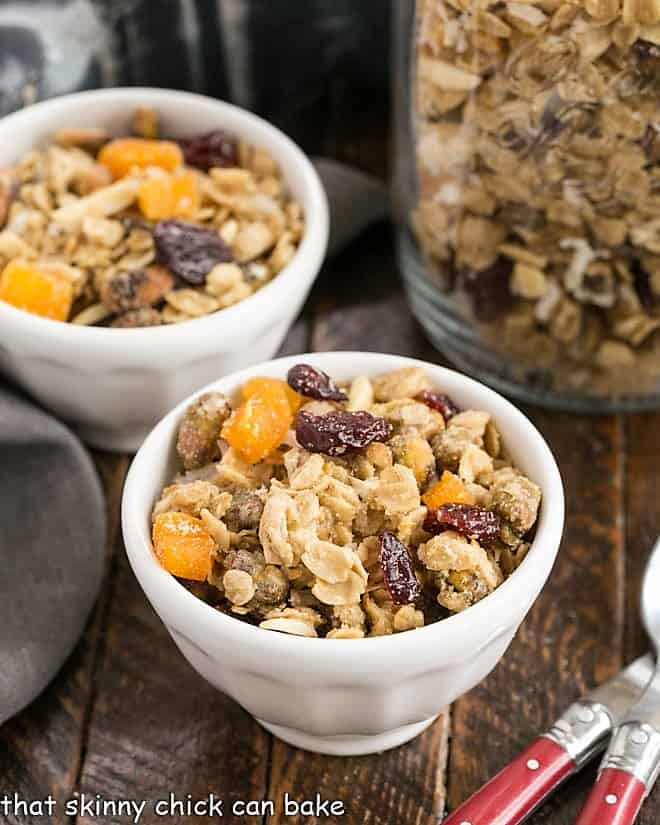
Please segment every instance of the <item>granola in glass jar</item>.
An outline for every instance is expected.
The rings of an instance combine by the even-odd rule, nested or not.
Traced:
[[[657,393],[660,365],[660,123],[657,106],[660,87],[660,2],[656,0],[532,0],[417,0],[414,57],[414,138],[419,192],[411,220],[428,272],[463,317],[468,319],[485,346],[510,363],[513,381],[540,380],[548,393],[603,395]]]
[[[311,365],[299,364],[290,369],[286,381],[264,377],[251,378],[231,399],[218,392],[202,395],[189,407],[180,424],[176,441],[180,472],[163,491],[153,510],[153,551],[161,565],[210,606],[262,628],[301,636],[349,639],[383,635],[418,628],[470,607],[496,589],[523,561],[532,540],[541,501],[541,489],[514,466],[488,411],[458,409],[451,399],[432,387],[422,368],[406,368],[373,377],[359,376],[342,386]]]

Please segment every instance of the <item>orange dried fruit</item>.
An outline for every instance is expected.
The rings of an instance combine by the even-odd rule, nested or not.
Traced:
[[[162,567],[175,576],[196,581],[205,581],[211,569],[213,552],[215,548],[215,541],[205,529],[201,520],[186,513],[176,512],[160,513],[154,521],[152,535],[153,548],[156,556]]]
[[[139,138],[120,138],[110,142],[101,149],[98,156],[98,162],[108,168],[115,180],[125,177],[135,167],[143,168],[156,167],[169,171],[173,171],[183,165],[183,154],[179,146],[175,142],[154,140]]]
[[[187,172],[182,174],[150,178],[141,184],[138,194],[138,201],[141,212],[149,220],[156,221],[174,218],[192,218],[199,209],[200,201],[199,187],[194,173]]]
[[[429,509],[436,510],[443,505],[452,503],[461,504],[467,504],[471,505],[475,503],[474,498],[465,487],[462,481],[455,475],[448,471],[444,471],[440,479],[433,484],[422,497],[422,501]]]
[[[16,259],[8,263],[0,276],[0,299],[18,308],[49,319],[64,321],[68,319],[73,299],[73,284],[61,275],[49,272],[47,268]]]
[[[256,377],[248,380],[242,387],[241,392],[243,398],[247,399],[256,394],[260,394],[263,390],[267,391],[267,388],[282,388],[287,396],[292,413],[295,414],[305,401],[304,397],[290,387],[287,382],[279,379],[267,377]]]
[[[264,459],[281,443],[293,422],[294,413],[291,407],[291,402],[283,381],[263,377],[249,380],[242,388],[243,402],[232,414],[223,427],[222,436],[239,454],[248,463],[255,464]]]

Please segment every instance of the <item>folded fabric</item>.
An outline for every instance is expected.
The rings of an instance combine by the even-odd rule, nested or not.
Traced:
[[[89,456],[74,435],[59,422],[8,388],[0,386],[0,562],[2,569],[0,580],[0,724],[27,705],[47,685],[72,650],[82,632],[99,588],[104,566],[105,544],[105,506],[99,481]]]
[[[0,724],[27,705],[51,680],[72,649],[81,634],[100,585],[104,564],[105,508],[101,488],[88,454],[74,435],[58,421],[6,387],[0,386],[0,558],[4,573],[0,578]],[[314,162],[327,190],[331,214],[330,255],[348,243],[373,222],[386,216],[388,209],[387,188],[376,179],[331,160],[318,159]]]
[[[390,207],[387,188],[380,179],[333,160],[325,158],[314,158],[314,165],[324,185],[328,198],[330,209],[330,235],[328,247],[328,256],[337,252],[362,233],[369,225],[388,216],[390,211]]]

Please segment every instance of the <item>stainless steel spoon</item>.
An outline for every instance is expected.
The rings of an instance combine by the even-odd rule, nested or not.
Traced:
[[[630,709],[615,732],[601,764],[597,781],[578,820],[576,825],[632,825],[645,798],[654,786],[660,771],[660,539],[658,539],[646,567],[641,594],[641,615],[646,630],[656,654],[655,673],[638,702]]]

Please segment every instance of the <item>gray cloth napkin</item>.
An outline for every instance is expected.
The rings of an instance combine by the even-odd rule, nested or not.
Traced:
[[[103,571],[105,546],[105,508],[101,488],[90,458],[75,436],[63,425],[23,397],[0,385],[0,613],[0,724],[29,704],[53,678],[81,635],[99,588]],[[372,223],[388,214],[387,192],[382,182],[333,161],[322,159],[314,161],[328,193],[331,213],[330,254],[338,250]]]
[[[388,216],[390,212],[390,206],[387,189],[381,180],[333,160],[324,158],[315,158],[313,162],[326,190],[330,207],[330,235],[328,249],[328,256],[336,253],[356,237],[371,224]]]
[[[0,724],[24,707],[43,690],[72,650],[81,633],[97,594],[103,570],[105,549],[105,508],[101,488],[90,458],[75,436],[56,420],[7,388],[0,387],[0,586]]]

